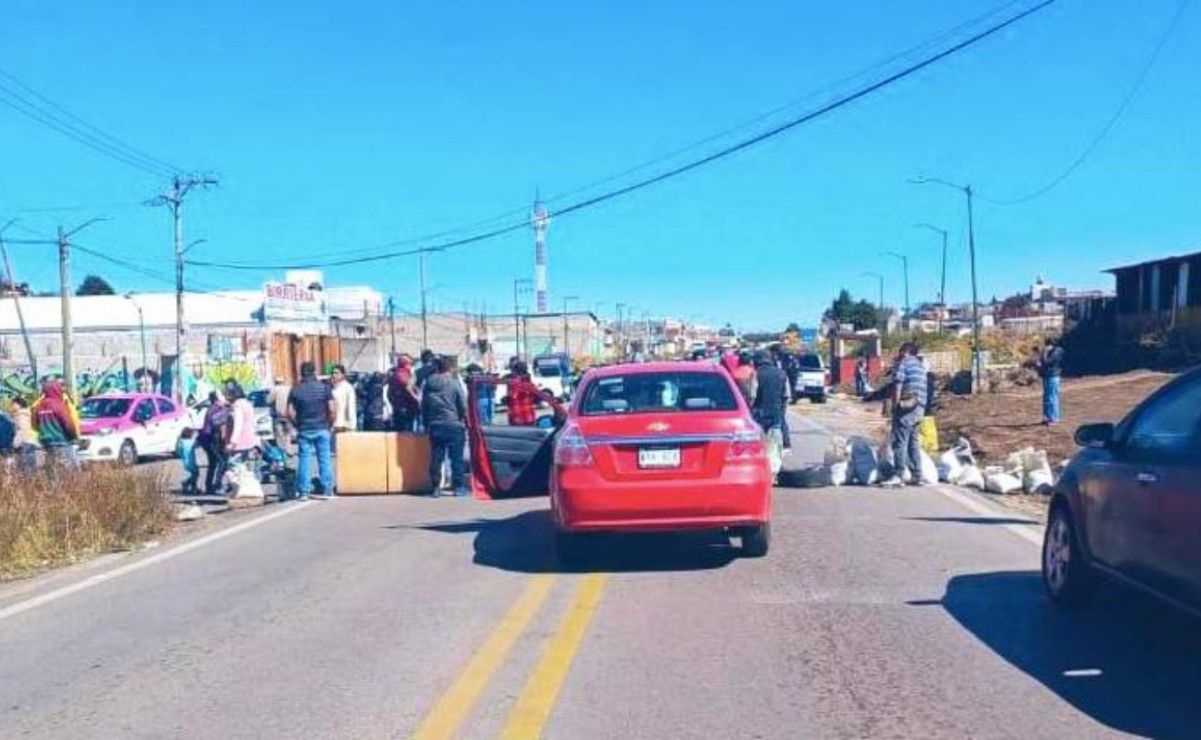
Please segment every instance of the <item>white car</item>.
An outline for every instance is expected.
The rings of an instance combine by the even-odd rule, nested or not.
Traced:
[[[828,397],[830,382],[830,375],[820,354],[806,353],[797,356],[795,360],[799,369],[794,394],[796,398],[804,397],[809,399],[812,403],[825,403]]]
[[[173,455],[180,436],[187,424],[187,413],[172,400],[158,394],[138,393],[114,393],[89,398],[80,405],[80,412],[82,437],[79,444],[79,458],[86,461],[111,461],[131,466],[143,457],[153,455]]]

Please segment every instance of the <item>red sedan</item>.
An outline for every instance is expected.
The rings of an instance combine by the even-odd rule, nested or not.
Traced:
[[[755,557],[765,556],[769,548],[772,481],[761,432],[727,372],[706,363],[666,362],[606,367],[586,374],[554,443],[553,466],[549,481],[551,505],[557,530],[557,546],[564,557],[574,554],[578,535],[589,532],[666,531],[698,529],[728,529],[741,538],[744,555]]]

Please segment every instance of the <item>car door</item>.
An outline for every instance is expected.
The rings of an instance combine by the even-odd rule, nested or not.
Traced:
[[[500,380],[489,376],[475,376],[468,381],[468,436],[474,489],[489,498],[500,498],[544,495],[548,492],[552,458],[552,441],[555,431],[554,426],[512,426],[498,421],[505,415],[498,413],[493,423],[485,423],[480,419],[477,401],[479,394],[500,385]]]
[[[1184,597],[1189,581],[1201,578],[1201,560],[1197,559],[1197,528],[1201,523],[1201,505],[1197,501],[1199,486],[1196,475],[1201,466],[1197,444],[1201,415],[1201,376],[1194,376],[1191,381],[1175,383],[1153,397],[1125,424],[1114,447],[1113,463],[1109,465],[1105,482],[1115,518],[1109,524],[1122,557],[1118,565],[1124,572],[1147,585],[1176,597]]]
[[[1136,419],[1125,445],[1141,462],[1136,475],[1137,483],[1155,502],[1155,520],[1149,545],[1151,563],[1156,581],[1152,585],[1172,597],[1201,604],[1201,374],[1195,372],[1191,378],[1173,387]]]
[[[134,424],[130,432],[130,436],[140,454],[156,454],[160,452],[161,443],[158,431],[158,424],[155,419],[157,412],[152,399],[144,398],[137,402],[132,413],[132,420]]]
[[[183,430],[185,420],[172,400],[160,397],[155,399],[157,429],[162,447],[160,451],[166,454],[173,453],[175,444]]]

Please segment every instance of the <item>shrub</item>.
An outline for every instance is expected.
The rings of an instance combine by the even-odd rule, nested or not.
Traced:
[[[23,475],[0,459],[0,580],[10,579],[100,553],[131,548],[166,530],[174,520],[162,473],[102,465],[75,471],[58,469]]]

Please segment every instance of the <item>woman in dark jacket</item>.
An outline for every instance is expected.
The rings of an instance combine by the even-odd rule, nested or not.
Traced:
[[[228,465],[228,455],[226,449],[229,439],[231,422],[230,409],[221,396],[215,391],[209,394],[209,405],[196,441],[205,452],[207,463],[205,491],[209,495],[216,495]]]

